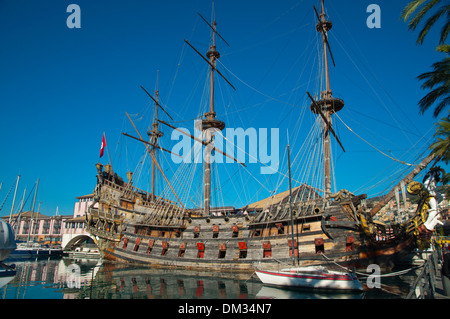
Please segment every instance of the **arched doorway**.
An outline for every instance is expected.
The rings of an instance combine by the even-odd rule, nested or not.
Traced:
[[[93,238],[88,235],[78,235],[70,240],[64,247],[64,252],[70,255],[86,256],[91,255],[95,256],[97,253],[99,256],[99,250]]]

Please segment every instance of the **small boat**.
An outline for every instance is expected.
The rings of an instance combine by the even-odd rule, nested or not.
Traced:
[[[330,270],[323,266],[299,266],[295,267],[296,261],[295,255],[292,254],[294,267],[282,269],[279,271],[272,271],[255,269],[256,274],[263,284],[280,287],[327,290],[333,291],[363,291],[363,287],[356,276],[354,272],[343,272]],[[289,173],[290,203],[291,227],[294,226],[293,220],[292,203],[291,198],[292,196],[291,177],[290,148],[288,144],[287,151]],[[294,232],[291,232],[292,242],[295,242]]]
[[[280,271],[275,271],[255,270],[256,274],[263,284],[274,286],[297,288],[344,291],[363,291],[363,287],[355,274],[351,272],[342,272],[329,270],[325,267],[321,266],[310,266],[306,267],[296,267],[283,269]]]
[[[63,250],[60,248],[53,248],[33,242],[26,242],[24,243],[18,243],[15,250],[11,252],[10,258],[28,258],[49,257],[57,257],[63,255]]]

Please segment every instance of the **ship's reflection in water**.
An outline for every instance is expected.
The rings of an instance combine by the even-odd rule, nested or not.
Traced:
[[[383,298],[388,299],[404,297],[408,293],[409,284],[404,281],[393,282],[391,286],[396,288],[390,291],[373,289],[363,294],[336,294],[282,289],[264,286],[256,277],[252,277],[250,273],[213,273],[215,272],[159,269],[107,263],[102,263],[96,260],[75,260],[65,259],[16,262],[17,275],[0,289],[0,298],[5,299],[153,299],[300,299],[340,299]]]
[[[95,287],[90,298],[137,299],[157,299],[161,298],[176,299],[180,298],[185,299],[242,299],[255,298],[262,285],[258,282],[249,278],[251,274],[238,275],[234,274],[222,274],[210,272],[199,272],[179,270],[156,269],[142,268],[135,268],[128,266],[109,264],[105,264],[100,272],[98,272],[92,286]]]

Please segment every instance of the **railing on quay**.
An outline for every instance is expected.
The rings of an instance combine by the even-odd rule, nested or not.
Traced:
[[[448,249],[448,244],[450,241],[450,237],[446,236],[441,236],[433,238],[433,244],[434,248],[432,252],[430,252],[428,257],[423,266],[422,270],[412,285],[406,299],[435,299],[436,295],[436,278],[439,274],[438,271],[440,271],[439,267],[439,263],[442,262],[442,257],[443,251]]]

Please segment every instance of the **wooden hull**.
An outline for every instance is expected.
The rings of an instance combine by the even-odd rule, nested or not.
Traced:
[[[181,209],[172,202],[162,201],[146,202],[144,195],[137,191],[131,192],[124,198],[124,188],[107,181],[98,186],[96,196],[98,207],[90,206],[87,218],[87,229],[94,237],[104,259],[124,263],[135,263],[155,267],[227,271],[253,272],[257,265],[264,265],[264,269],[275,270],[292,264],[295,258],[301,266],[320,265],[339,267],[337,265],[365,271],[370,264],[376,264],[382,269],[391,269],[416,247],[414,238],[410,236],[377,236],[378,240],[362,226],[363,221],[352,219],[346,208],[354,206],[351,202],[344,205],[342,201],[335,200],[325,205],[322,201],[295,203],[296,214],[292,228],[290,216],[277,207],[269,214],[231,214],[227,216],[211,216],[203,217],[195,212]],[[294,233],[294,243],[292,243],[292,233]]]
[[[184,230],[158,230],[154,225],[140,226],[126,225],[126,230],[121,233],[120,239],[114,240],[102,237],[102,233],[91,229],[91,233],[95,236],[103,258],[111,261],[142,264],[157,267],[195,269],[210,269],[228,271],[252,271],[256,265],[263,264],[266,269],[277,269],[281,266],[292,265],[292,241],[289,227],[285,227],[285,234],[278,234],[279,229],[273,225],[261,229],[245,222],[245,218],[231,218],[227,221],[222,218],[202,218],[193,220]],[[396,242],[381,242],[375,246],[364,246],[364,235],[356,231],[342,230],[341,236],[330,239],[321,229],[321,218],[316,216],[307,220],[309,229],[295,236],[294,248],[298,242],[298,249],[295,249],[295,256],[301,265],[332,265],[336,263],[342,266],[366,271],[367,265],[376,264],[383,269],[390,269],[415,247],[412,239]],[[219,226],[218,236],[213,229],[215,225]],[[232,226],[238,225],[238,232],[233,232]]]

